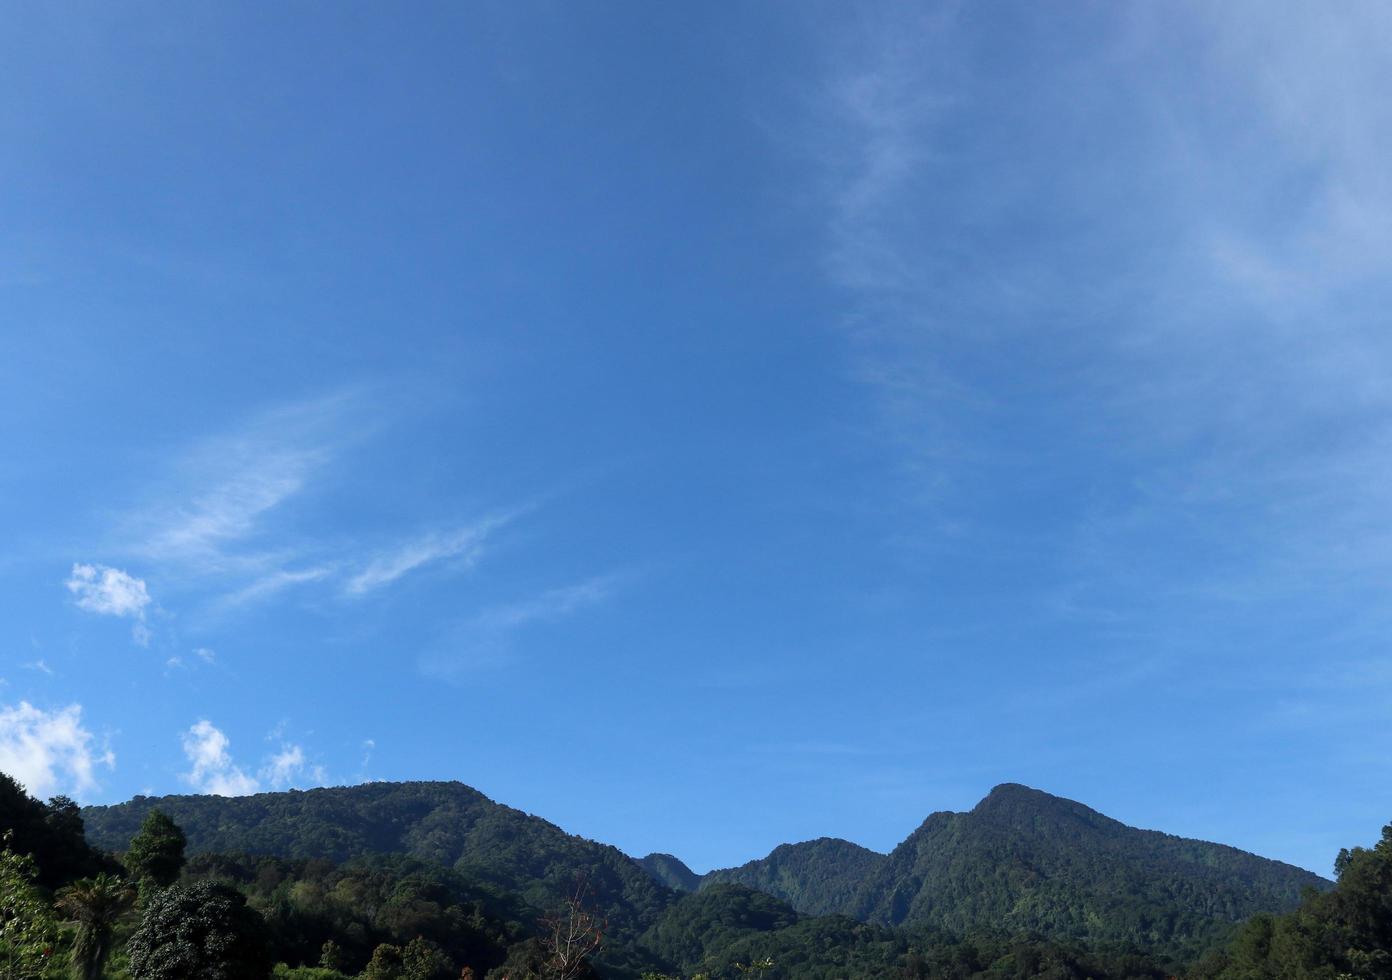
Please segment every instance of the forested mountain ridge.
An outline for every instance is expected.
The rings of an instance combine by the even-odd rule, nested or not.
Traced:
[[[749,862],[737,868],[714,870],[701,879],[701,888],[718,883],[736,883],[780,898],[802,913],[811,915],[848,914],[855,908],[859,892],[886,860],[886,856],[848,841],[837,838],[821,838],[812,841],[780,845],[765,858]]]
[[[898,860],[913,874],[954,853],[968,861],[987,845],[1004,848],[974,870],[976,895],[985,907],[1013,882],[1021,860],[1033,876],[1017,906],[1038,911],[1057,899],[1060,922],[1090,898],[1088,880],[1117,855],[1140,867],[1116,906],[1085,909],[1096,929],[1086,938],[1041,935],[1008,914],[997,922],[956,932],[919,921],[892,925],[836,915],[807,916],[777,897],[735,883],[707,880],[698,891],[681,893],[650,884],[663,904],[645,928],[630,917],[621,930],[590,914],[594,896],[565,889],[571,898],[543,908],[468,871],[447,870],[431,859],[367,854],[344,861],[204,852],[185,858],[185,832],[147,800],[132,801],[146,815],[136,833],[109,854],[89,846],[81,817],[67,798],[36,801],[11,779],[0,777],[0,907],[0,958],[10,975],[55,980],[77,975],[105,980],[179,980],[204,975],[266,980],[534,980],[563,977],[579,980],[749,980],[1158,980],[1177,975],[1193,980],[1330,980],[1334,976],[1387,980],[1392,926],[1392,826],[1376,847],[1339,854],[1337,889],[1308,889],[1300,909],[1287,915],[1256,914],[1229,940],[1214,931],[1201,949],[1174,928],[1135,938],[1126,933],[1138,913],[1152,924],[1184,925],[1185,908],[1146,887],[1145,874],[1162,883],[1194,863],[1238,891],[1278,889],[1291,868],[1228,848],[1127,827],[1077,804],[1018,786],[1000,786],[972,812],[935,814],[889,857],[879,856],[864,893]],[[494,863],[492,874],[517,874],[549,855],[558,862],[535,886],[614,851],[492,802],[459,784],[430,783],[339,790],[313,797],[318,819],[339,818],[350,848],[416,841],[420,825],[457,805],[477,822],[495,819],[516,837],[515,866]],[[245,799],[172,797],[160,802],[206,800],[191,809],[223,842],[256,836],[237,822],[270,813],[269,839],[284,847],[324,847],[311,820],[295,834],[274,826],[306,808],[303,792]],[[825,839],[779,849],[777,867],[810,873],[867,858],[854,844]],[[677,859],[659,853],[642,862],[683,880],[694,874]],[[107,835],[131,815],[126,808],[93,808]],[[562,953],[576,936],[593,938],[579,960]],[[437,840],[446,855],[466,852],[449,834]],[[88,942],[100,922],[105,940]]]
[[[1015,784],[1003,784],[967,813],[935,813],[898,846],[866,881],[848,912],[862,920],[895,925],[929,926],[959,933],[987,927],[1007,933],[1034,933],[1083,942],[1203,948],[1240,921],[1258,912],[1294,910],[1306,888],[1327,889],[1332,883],[1308,871],[1222,845],[1132,828],[1078,803]]]
[[[1329,882],[1306,871],[1227,847],[1129,827],[1075,802],[1015,784],[998,786],[970,812],[934,814],[887,856],[834,837],[781,846],[764,859],[698,877],[677,858],[657,853],[637,861],[612,847],[570,835],[543,819],[499,804],[461,783],[427,782],[359,786],[239,797],[175,796],[83,810],[89,840],[119,852],[153,807],[168,813],[187,833],[191,852],[244,853],[341,861],[373,854],[404,854],[455,869],[474,880],[516,895],[537,909],[554,908],[583,876],[617,940],[633,941],[656,925],[684,892],[735,883],[779,898],[802,915],[842,915],[877,926],[928,929],[954,935],[1033,935],[1102,946],[1132,946],[1179,958],[1196,955],[1222,939],[1234,924],[1258,912],[1285,912],[1297,906],[1304,887],[1327,888]]]
[[[638,862],[655,880],[669,888],[682,892],[693,892],[701,886],[702,878],[677,857],[666,853],[652,853],[642,858]]]
[[[435,863],[519,896],[537,909],[555,908],[574,889],[577,875],[582,876],[616,937],[634,936],[651,925],[676,897],[619,849],[569,834],[546,820],[495,802],[481,793],[459,782],[404,782],[259,794],[240,797],[189,796],[141,797],[114,806],[88,807],[82,811],[88,839],[105,850],[122,851],[151,809],[160,809],[185,830],[190,853],[237,853],[269,855],[287,859],[322,858],[337,862],[377,854],[402,854]]]
[[[832,838],[778,847],[765,858],[707,874],[701,883],[736,882],[777,896],[805,915],[844,914],[864,922],[935,929],[954,933],[1036,934],[1078,942],[1134,945],[1184,955],[1196,953],[1221,938],[1234,924],[1256,913],[1295,909],[1305,888],[1326,889],[1331,883],[1308,871],[1225,846],[1130,827],[1080,804],[1017,784],[1002,784],[968,813],[936,812],[887,856]]]

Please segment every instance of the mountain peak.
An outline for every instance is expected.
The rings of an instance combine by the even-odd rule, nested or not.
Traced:
[[[638,864],[659,883],[676,891],[693,892],[699,887],[701,876],[697,875],[682,861],[674,855],[660,852],[654,852],[638,860]]]

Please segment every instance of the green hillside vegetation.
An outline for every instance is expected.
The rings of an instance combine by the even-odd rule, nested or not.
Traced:
[[[867,923],[931,929],[958,935],[1037,936],[1098,947],[1147,949],[1173,963],[1189,961],[1223,940],[1237,923],[1257,913],[1289,911],[1297,906],[1305,888],[1329,888],[1327,881],[1307,871],[1224,846],[1128,827],[1080,804],[1019,785],[1000,785],[969,813],[935,813],[887,857],[842,840],[826,839],[778,847],[767,857],[736,868],[710,872],[701,883],[736,882],[779,897],[804,914],[842,914]]]
[[[642,943],[664,961],[692,972],[706,967],[705,959],[712,950],[725,950],[738,940],[753,934],[772,932],[795,924],[801,918],[790,906],[774,897],[736,885],[719,885],[685,896],[672,907],[662,919],[641,937]]]
[[[0,784],[0,825],[14,849],[0,850],[0,970],[31,980],[177,980],[192,975],[258,980],[271,963],[279,980],[638,980],[643,977],[787,980],[1027,980],[1156,980],[1178,974],[1189,980],[1392,980],[1387,950],[1392,921],[1392,828],[1378,847],[1341,856],[1338,888],[1308,873],[1223,847],[1128,828],[1078,804],[1016,786],[1001,786],[969,814],[935,814],[888,857],[831,838],[788,846],[735,872],[755,877],[767,890],[695,875],[671,855],[650,855],[641,864],[604,845],[567,835],[550,823],[500,805],[457,783],[388,784],[240,798],[172,797],[79,812],[66,800],[39,803],[11,780]],[[862,917],[809,914],[770,892],[776,887],[810,904],[862,903]],[[1305,904],[1289,914],[1258,914],[1238,929],[1246,907],[1294,908],[1291,892],[1306,883]],[[579,923],[582,954],[564,962],[555,936]],[[1239,929],[1233,944],[1216,951],[1202,943]],[[699,891],[671,890],[652,879],[660,875]]]
[[[374,854],[401,854],[450,868],[478,882],[514,894],[536,910],[556,907],[571,893],[578,875],[584,879],[615,937],[631,940],[655,921],[675,897],[633,860],[615,848],[568,834],[548,821],[493,802],[472,788],[456,782],[415,782],[262,794],[232,798],[201,796],[140,797],[119,806],[87,808],[83,813],[91,841],[115,852],[125,848],[147,813],[156,808],[172,817],[186,833],[190,853],[241,853],[341,861]]]
[[[799,911],[810,915],[845,914],[855,908],[857,897],[865,884],[885,862],[886,856],[842,839],[823,838],[803,843],[781,845],[763,859],[750,862],[737,868],[712,871],[702,879],[702,887],[724,882],[737,883],[778,897]]]
[[[639,865],[655,880],[674,891],[691,892],[700,887],[702,879],[679,859],[672,855],[664,853],[652,853],[638,860]]]
[[[1331,892],[1309,894],[1300,909],[1283,917],[1259,913],[1245,924],[1228,947],[1206,958],[1193,972],[1195,980],[1384,980],[1392,976],[1392,824],[1384,828],[1380,840],[1372,847],[1342,851],[1336,863],[1337,885]]]
[[[0,772],[0,833],[9,833],[8,847],[15,852],[32,856],[39,868],[39,885],[49,888],[55,888],[80,878],[113,870],[117,867],[112,860],[87,844],[81,810],[70,798],[58,796],[45,803],[30,797],[18,781]]]
[[[1226,937],[1233,925],[1257,913],[1294,910],[1306,888],[1327,889],[1331,883],[1307,871],[1224,846],[1128,827],[1080,804],[1009,783],[995,789],[969,813],[935,813],[893,852],[866,882],[849,912],[859,919],[893,925],[925,926],[960,934],[988,930],[1002,935],[1033,934],[1095,945],[1128,945],[1156,950],[1179,960],[1191,958]]]

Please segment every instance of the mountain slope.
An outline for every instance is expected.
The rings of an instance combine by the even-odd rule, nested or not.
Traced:
[[[679,859],[672,855],[664,853],[652,853],[638,860],[638,864],[659,883],[675,891],[686,892],[695,892],[700,885],[702,879]]]
[[[735,883],[778,897],[803,914],[814,915],[842,913],[853,906],[860,890],[885,861],[887,856],[841,839],[821,838],[803,843],[781,845],[763,859],[749,862],[737,868],[712,871],[701,880],[701,888],[718,883]]]
[[[1132,828],[1077,803],[1012,783],[997,787],[969,813],[934,813],[866,880],[848,911],[862,920],[887,924],[932,927],[960,933],[983,929],[1005,933],[1031,933],[1092,943],[1131,943],[1183,955],[1213,943],[1238,922],[1260,911],[1286,911],[1298,905],[1303,888],[1328,888],[1329,882],[1307,871],[1224,846]]]
[[[1220,941],[1235,923],[1258,912],[1291,910],[1305,887],[1326,888],[1330,883],[1309,872],[1223,846],[1130,828],[1080,804],[1007,783],[967,813],[935,813],[888,856],[830,837],[777,848],[765,859],[705,876],[699,893],[736,884],[763,891],[805,915],[843,914],[877,926],[902,926],[957,934],[1036,935],[1075,943],[1133,945],[1184,960]],[[123,805],[83,810],[89,840],[105,848],[123,850],[146,813],[157,805],[185,828],[193,852],[217,851],[342,860],[360,855],[401,853],[443,864],[543,909],[556,908],[573,889],[577,874],[585,877],[615,939],[632,945],[679,902],[674,889],[690,889],[697,876],[671,855],[650,855],[639,863],[611,847],[569,835],[546,821],[496,803],[460,783],[380,784],[233,798],[197,796],[138,798]],[[681,900],[702,921],[721,905]],[[739,906],[747,900],[722,889],[723,903]]]
[[[250,853],[289,858],[319,857],[339,861],[363,855],[399,853],[439,863],[523,898],[536,909],[554,909],[575,889],[576,875],[582,875],[617,937],[632,937],[649,927],[676,897],[656,882],[634,861],[615,848],[568,834],[545,820],[493,802],[476,790],[456,782],[412,782],[262,794],[234,798],[203,796],[138,797],[126,804],[83,809],[89,841],[110,850],[123,851],[147,812],[156,807],[171,816],[187,834],[190,852]]]

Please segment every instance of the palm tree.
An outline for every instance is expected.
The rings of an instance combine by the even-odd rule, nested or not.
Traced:
[[[94,878],[80,880],[59,892],[56,907],[76,921],[77,927],[71,953],[71,959],[75,980],[99,980],[108,954],[115,925],[134,901],[135,892],[127,883],[109,874],[102,874]]]

